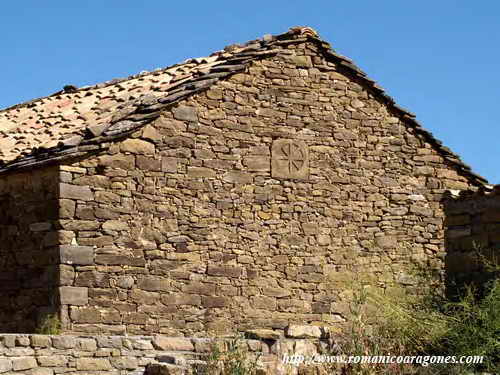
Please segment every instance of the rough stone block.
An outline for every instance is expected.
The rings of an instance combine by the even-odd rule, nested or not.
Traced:
[[[118,358],[111,358],[111,362],[113,366],[117,369],[122,370],[134,370],[138,368],[139,367],[139,363],[137,359],[133,357],[122,357]]]
[[[149,291],[168,291],[170,288],[170,280],[152,276],[147,276],[139,279],[137,283],[137,287],[144,290]]]
[[[236,184],[249,184],[253,183],[253,177],[251,174],[243,172],[237,171],[232,171],[224,174],[223,179],[224,182]]]
[[[142,155],[138,155],[136,158],[136,164],[138,169],[149,171],[161,171],[162,169],[162,161],[151,157],[147,157]]]
[[[167,351],[194,351],[194,347],[192,342],[189,338],[175,337],[155,336],[153,344],[156,349]]]
[[[198,121],[198,118],[196,109],[197,108],[188,106],[182,105],[180,105],[172,109],[173,114],[175,119],[183,121],[189,121],[194,122]]]
[[[321,328],[317,326],[299,325],[289,325],[286,329],[286,337],[292,338],[313,339],[322,337],[322,332]]]
[[[134,155],[115,154],[117,155],[104,155],[99,158],[99,164],[106,167],[128,170],[135,168],[135,159]]]
[[[60,302],[61,304],[66,305],[64,304],[71,305],[86,305],[88,302],[88,288],[82,287],[76,287],[64,286],[59,288]]]
[[[249,330],[245,332],[245,336],[248,338],[255,339],[261,339],[270,340],[268,339],[276,340],[280,339],[281,335],[278,331],[276,331],[268,329],[255,329],[253,330]]]
[[[122,231],[130,229],[128,223],[118,220],[108,220],[102,224],[102,228],[103,230],[114,231]]]
[[[34,232],[38,232],[47,231],[51,229],[52,228],[52,224],[49,222],[40,222],[38,223],[34,223],[30,224],[29,229],[30,227],[30,231]]]
[[[228,301],[225,297],[209,296],[203,296],[201,297],[202,301],[202,306],[208,308],[218,308],[226,306]]]
[[[197,178],[212,178],[216,177],[216,172],[213,170],[208,168],[200,167],[188,167],[187,172],[188,177]]]
[[[13,370],[17,371],[28,370],[37,367],[37,362],[35,358],[33,357],[20,357],[18,358],[13,358],[12,361],[12,366]]]
[[[62,218],[73,218],[75,215],[75,209],[76,205],[75,201],[68,199],[60,199],[59,202],[59,217]]]
[[[54,375],[54,370],[49,368],[35,368],[31,370],[29,375]]]
[[[51,355],[49,356],[39,356],[38,355],[37,360],[40,366],[45,367],[64,367],[66,366],[68,362],[68,358],[65,357],[67,356],[61,355]]]
[[[223,266],[209,265],[207,269],[207,274],[210,275],[215,276],[219,276],[235,278],[239,277],[242,275],[243,269],[239,267],[229,266]]]
[[[375,243],[380,247],[385,249],[386,248],[395,248],[397,245],[397,239],[391,236],[377,236],[375,239]]]
[[[52,343],[54,348],[59,349],[71,349],[75,348],[76,344],[76,339],[74,336],[66,335],[60,335],[56,336],[52,336]]]
[[[134,154],[140,154],[153,155],[155,152],[155,148],[154,144],[147,141],[142,140],[138,139],[125,139],[121,144],[119,149],[123,152],[128,152]]]
[[[307,68],[312,67],[312,63],[311,58],[312,57],[308,56],[292,55],[288,57],[291,61],[293,63],[298,67]]]
[[[162,157],[161,162],[161,171],[168,173],[177,173],[177,167],[178,159],[173,157]]]
[[[30,337],[31,341],[31,346],[35,348],[43,348],[50,347],[51,345],[51,339],[49,336],[43,335],[33,335]]]
[[[247,168],[250,171],[269,171],[271,168],[271,159],[267,156],[249,156],[244,158],[243,163]]]
[[[93,195],[89,186],[83,186],[73,185],[65,183],[61,183],[59,186],[59,192],[60,198],[74,199],[78,200],[87,201],[93,200]]]
[[[105,358],[76,358],[76,366],[77,370],[82,371],[97,371],[112,370],[111,364],[109,360]]]
[[[59,247],[60,255],[60,261],[62,264],[77,265],[94,265],[94,249],[89,246],[82,246],[64,245]]]
[[[85,351],[93,352],[97,350],[97,344],[96,339],[90,338],[77,338],[76,348],[80,350]]]
[[[10,359],[4,358],[0,358],[0,373],[4,373],[12,370],[13,366],[12,360]]]

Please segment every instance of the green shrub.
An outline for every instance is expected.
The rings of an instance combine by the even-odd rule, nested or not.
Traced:
[[[485,357],[485,361],[482,366],[463,366],[468,369],[477,369],[491,372],[500,373],[500,280],[494,279],[485,286],[484,297],[479,294],[476,288],[469,287],[457,302],[448,302],[445,306],[445,312],[449,318],[449,328],[446,334],[442,337],[440,349],[447,353],[460,356],[481,355]]]
[[[195,366],[194,371],[194,375],[255,375],[257,371],[259,356],[253,353],[250,353],[245,342],[240,338],[235,338],[225,341],[213,342],[205,364]]]
[[[424,355],[461,356],[484,356],[484,362],[480,364],[461,365],[455,364],[422,366],[405,364],[360,364],[336,365],[345,374],[465,374],[471,371],[486,371],[492,373],[500,373],[500,283],[498,278],[499,268],[496,264],[492,274],[497,276],[479,289],[470,287],[454,301],[448,300],[439,288],[435,288],[435,276],[418,272],[418,286],[419,294],[412,293],[400,286],[385,290],[357,283],[353,289],[353,301],[351,305],[350,329],[340,340],[340,350],[343,354],[356,356],[369,355],[397,355],[407,356]]]
[[[39,326],[36,331],[36,333],[41,334],[53,335],[57,335],[61,333],[61,322],[57,314],[47,314],[41,321]]]

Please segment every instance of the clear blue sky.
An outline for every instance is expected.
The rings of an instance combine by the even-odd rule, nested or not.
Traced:
[[[436,0],[405,1],[401,0],[315,1],[272,0],[262,1],[161,1],[157,0],[131,1],[124,0],[44,1],[27,0],[18,2],[6,1],[2,3],[0,17],[1,50],[0,69],[2,76],[0,92],[0,108],[56,92],[67,84],[82,86],[174,64],[190,57],[205,56],[230,44],[254,39],[268,33],[281,33],[296,25],[307,25],[314,28],[341,53],[351,58],[394,97],[399,104],[415,113],[423,125],[455,152],[478,173],[487,178],[490,183],[500,183],[500,123],[497,119],[500,95],[500,1]]]

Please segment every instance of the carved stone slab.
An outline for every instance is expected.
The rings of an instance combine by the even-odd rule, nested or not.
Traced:
[[[279,140],[274,140],[272,147],[272,160],[271,164],[272,168],[272,177],[276,178],[307,179],[309,176],[309,158],[307,145],[303,141],[287,139],[283,139]]]

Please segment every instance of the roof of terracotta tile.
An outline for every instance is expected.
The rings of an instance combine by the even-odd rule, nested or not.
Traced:
[[[83,87],[65,86],[63,90],[52,95],[16,105],[0,111],[0,173],[39,166],[98,150],[108,141],[126,136],[159,116],[161,111],[181,100],[207,88],[216,82],[245,69],[250,62],[283,52],[283,45],[308,41],[317,45],[327,60],[335,63],[344,72],[360,79],[368,89],[384,102],[410,127],[432,145],[465,176],[478,186],[482,186],[488,181],[474,173],[461,160],[415,120],[415,115],[402,108],[349,59],[333,51],[328,43],[320,39],[315,31],[308,27],[294,27],[287,32],[276,36],[266,35],[260,39],[229,46],[206,57],[190,59],[167,68],[106,82],[93,86]]]

